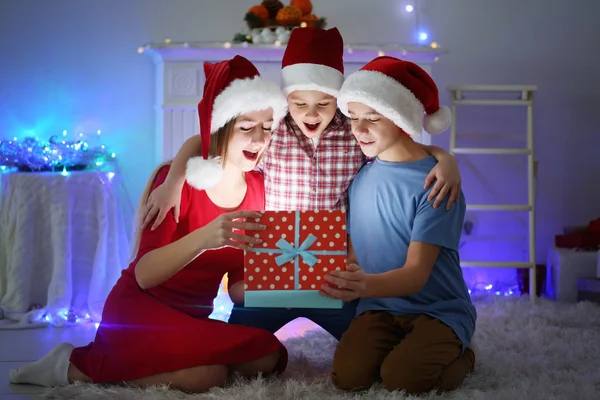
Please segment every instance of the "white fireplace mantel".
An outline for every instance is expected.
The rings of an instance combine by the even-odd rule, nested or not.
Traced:
[[[197,105],[202,96],[204,81],[203,62],[213,62],[229,59],[236,55],[241,55],[253,62],[264,78],[280,83],[281,60],[286,46],[193,42],[164,42],[149,44],[140,48],[140,52],[146,53],[152,57],[156,66],[155,82],[156,104],[156,161],[161,162],[173,158],[182,144],[190,137],[198,133]],[[395,45],[346,45],[344,55],[345,75],[356,71],[377,56],[387,55],[415,62],[431,74],[431,67],[445,51],[437,48]],[[427,144],[431,142],[429,135],[424,133],[421,138],[421,142]]]

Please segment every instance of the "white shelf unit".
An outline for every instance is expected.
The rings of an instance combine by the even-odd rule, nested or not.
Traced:
[[[513,268],[529,268],[529,290],[531,302],[535,302],[536,296],[536,258],[535,243],[536,239],[535,216],[535,186],[536,162],[534,157],[533,124],[533,95],[538,87],[529,85],[461,85],[447,87],[451,94],[451,105],[453,118],[450,135],[450,153],[456,155],[526,155],[528,159],[527,166],[528,204],[515,205],[501,204],[467,204],[467,210],[478,211],[529,211],[528,228],[529,253],[527,262],[468,261],[461,261],[462,267]],[[527,108],[526,147],[516,149],[496,148],[456,147],[458,133],[456,127],[457,106],[470,106],[518,106]],[[498,99],[493,97],[507,97],[514,94],[515,99]],[[469,99],[468,96],[477,93],[477,98]]]

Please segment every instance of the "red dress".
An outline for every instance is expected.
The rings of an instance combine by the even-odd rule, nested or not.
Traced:
[[[137,284],[134,274],[135,263],[146,253],[176,241],[190,232],[207,224],[225,212],[217,207],[208,197],[205,191],[197,190],[186,184],[182,192],[179,224],[175,223],[172,212],[154,232],[147,228],[142,234],[140,248],[136,258],[123,273],[108,297],[103,310],[102,320],[93,342],[86,346],[74,349],[69,360],[95,383],[114,383],[134,380],[142,377],[204,365],[230,365],[244,363],[261,358],[280,348],[283,354],[277,371],[282,371],[288,362],[286,349],[273,334],[265,330],[230,324],[208,318],[213,310],[212,303],[217,294],[222,277],[227,272],[230,284],[243,280],[243,251],[230,248],[206,251],[164,283],[148,290],[142,290]],[[245,197],[238,209],[255,210],[264,210],[264,189],[262,173],[253,171],[246,174],[248,190]],[[163,167],[157,175],[153,190],[165,180],[169,167]]]

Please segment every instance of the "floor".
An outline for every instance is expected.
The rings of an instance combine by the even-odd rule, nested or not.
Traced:
[[[493,400],[522,399],[537,400],[560,399],[599,400],[600,396],[600,307],[594,303],[563,304],[540,299],[534,305],[526,298],[503,298],[498,297],[477,303],[477,329],[473,342],[477,345],[478,361],[475,373],[469,376],[462,388],[445,396],[430,394],[419,398],[423,400]],[[306,320],[297,320],[277,333],[288,349],[291,358],[288,367],[282,379],[256,380],[244,385],[236,385],[211,393],[212,398],[235,400],[249,398],[264,400],[275,398],[298,398],[319,400],[325,398],[378,400],[407,399],[402,393],[389,393],[378,386],[361,395],[342,393],[335,389],[328,379],[336,340],[321,330],[308,331],[315,326]],[[91,326],[74,328],[53,328],[12,331],[0,330],[0,399],[41,399],[42,388],[27,386],[12,386],[7,383],[8,370],[41,357],[57,343],[68,341],[78,345],[86,344],[93,336],[95,328]],[[51,389],[46,393],[57,398],[66,398],[82,400],[180,400],[196,398],[176,391],[145,390],[127,388],[109,389],[91,385],[71,385],[66,387]]]
[[[40,358],[56,345],[62,342],[69,342],[77,346],[88,344],[94,337],[96,329],[93,325],[63,328],[48,328],[21,330],[0,330],[0,400],[42,399],[43,388],[27,385],[12,385],[8,383],[8,372],[12,369]],[[276,334],[281,340],[296,336],[300,336],[316,326],[310,321],[300,318],[290,323]]]

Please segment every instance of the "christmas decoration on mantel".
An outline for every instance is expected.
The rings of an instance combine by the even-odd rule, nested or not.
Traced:
[[[137,52],[142,55],[148,51],[160,51],[163,49],[228,49],[236,50],[240,49],[256,49],[275,50],[282,51],[284,47],[281,42],[276,41],[274,44],[266,44],[256,45],[245,42],[241,43],[223,42],[189,41],[182,41],[176,42],[168,38],[161,42],[154,42],[138,47]],[[440,55],[445,54],[447,51],[439,46],[437,42],[433,42],[429,45],[406,45],[390,43],[378,44],[344,44],[345,53],[351,54],[357,52],[374,52],[373,57],[393,53],[399,53],[405,56],[412,53],[429,54],[433,56],[434,61],[438,61]]]
[[[151,49],[207,48],[242,49],[246,48],[265,49],[281,49],[287,44],[292,29],[312,26],[325,28],[327,19],[316,16],[313,12],[313,7],[310,0],[291,0],[290,5],[285,7],[280,0],[265,0],[261,4],[251,7],[246,14],[245,19],[247,27],[235,35],[231,42],[215,42],[187,41],[175,42],[170,39],[166,39],[162,42],[149,43],[137,48],[138,53],[142,54]],[[421,24],[419,0],[411,0],[411,4],[402,6],[407,15],[413,15],[415,28],[412,44],[403,45],[398,43],[380,44],[345,44],[345,52],[349,54],[361,51],[369,53],[375,52],[374,56],[381,56],[391,53],[399,53],[403,56],[413,53],[430,53],[434,62],[439,60],[438,56],[446,52],[437,42],[431,41],[428,34]]]
[[[26,137],[22,139],[15,137],[11,140],[0,140],[0,172],[15,170],[22,172],[38,172],[55,171],[65,173],[69,171],[96,170],[105,170],[112,167],[115,162],[116,154],[107,149],[104,144],[92,145],[88,144],[88,140],[83,133],[77,134],[74,140],[67,140],[67,131],[63,130],[62,135],[51,136],[47,142],[35,137]],[[99,129],[94,136],[95,141],[100,141],[101,132]]]
[[[275,44],[282,45],[288,42],[291,30],[297,27],[314,27],[325,28],[326,24],[326,19],[313,14],[313,6],[310,0],[291,0],[290,4],[286,7],[280,0],[264,0],[260,5],[256,5],[250,8],[246,14],[244,19],[247,25],[247,30],[236,34],[233,39],[233,43],[270,44]]]

